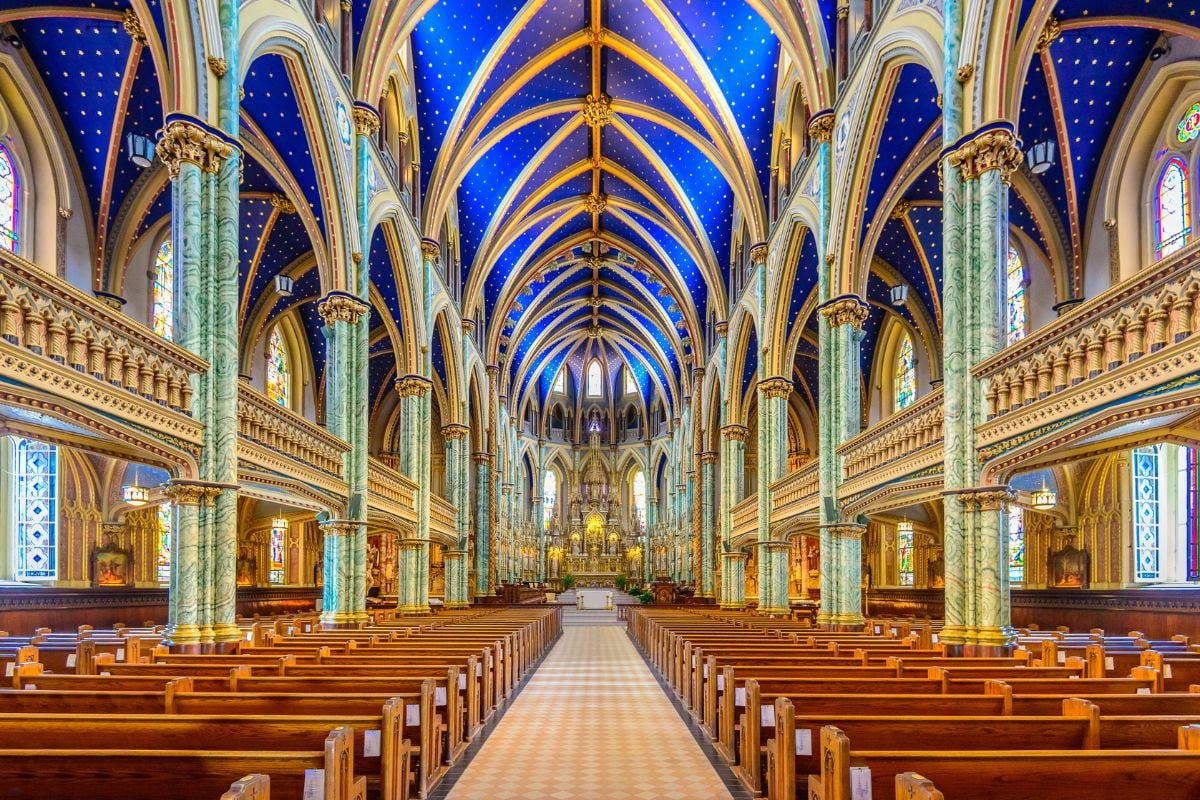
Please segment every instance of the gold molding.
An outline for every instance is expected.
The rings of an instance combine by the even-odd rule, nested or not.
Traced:
[[[148,41],[145,31],[139,18],[133,9],[126,9],[122,18],[122,24],[127,34],[138,43],[145,45]]]
[[[1039,34],[1036,41],[1034,51],[1039,53],[1046,49],[1058,39],[1062,33],[1062,29],[1060,21],[1057,17],[1051,16],[1046,22]]]
[[[612,118],[612,97],[602,92],[599,96],[590,94],[583,100],[582,116],[585,123],[590,127],[602,127],[608,124]]]
[[[329,325],[340,321],[355,325],[363,315],[368,313],[370,309],[368,305],[346,294],[330,294],[318,304],[318,313],[324,323]]]
[[[224,160],[233,154],[233,147],[214,134],[195,123],[180,119],[174,119],[167,123],[156,145],[156,151],[160,160],[164,163],[172,180],[178,177],[182,163],[189,162],[212,174],[218,173]]]
[[[723,438],[734,441],[747,442],[749,435],[749,430],[746,426],[738,424],[730,424],[721,427],[720,431]]]
[[[401,398],[416,397],[422,397],[429,391],[431,384],[429,380],[419,376],[410,375],[400,379],[395,382],[395,387]]]
[[[1014,134],[1006,128],[992,128],[980,134],[949,154],[947,158],[949,165],[958,169],[964,181],[975,180],[986,172],[994,169],[1000,171],[1000,178],[1004,185],[1010,185],[1012,175],[1022,164],[1022,154]]]
[[[284,195],[276,192],[271,194],[270,199],[270,204],[282,214],[296,214],[297,210],[292,201]]]

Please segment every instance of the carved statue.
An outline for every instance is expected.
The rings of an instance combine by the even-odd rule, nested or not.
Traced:
[[[928,587],[935,589],[945,589],[945,563],[944,558],[940,553],[934,558],[929,560],[928,565]]]
[[[1074,546],[1074,536],[1066,536],[1064,548],[1056,552],[1048,552],[1048,568],[1052,587],[1061,588],[1087,588],[1090,574],[1090,554],[1085,550],[1080,550]]]

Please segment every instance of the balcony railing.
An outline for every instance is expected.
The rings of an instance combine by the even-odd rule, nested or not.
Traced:
[[[369,508],[407,521],[415,525],[417,519],[416,498],[418,487],[411,479],[377,459],[371,458],[368,463],[368,502]]]
[[[159,336],[150,329],[15,254],[0,250],[0,351],[3,355],[2,373],[16,381],[64,399],[75,400],[162,434],[194,443],[199,441],[201,426],[189,417],[192,376],[207,371],[207,362]]]
[[[852,494],[875,485],[880,485],[941,461],[943,452],[944,420],[943,390],[939,387],[918,400],[914,404],[869,428],[840,446],[837,451],[843,458],[843,475],[842,494]]]
[[[772,494],[772,508],[771,523],[776,524],[800,515],[817,512],[818,507],[819,485],[819,465],[817,460],[813,459],[769,486]]]
[[[457,507],[438,495],[430,493],[430,532],[438,534],[457,540],[457,528],[456,523]]]
[[[295,478],[315,487],[322,488],[343,496],[346,491],[343,479],[343,455],[351,449],[347,443],[298,414],[280,406],[247,384],[239,383],[238,399],[239,461]]]
[[[732,537],[736,539],[748,535],[752,535],[757,532],[759,511],[757,494],[752,494],[733,506],[732,511]]]

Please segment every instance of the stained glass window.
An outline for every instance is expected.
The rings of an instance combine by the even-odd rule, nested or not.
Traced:
[[[266,391],[268,398],[284,407],[290,407],[290,359],[282,336],[277,325],[271,332],[268,343],[267,360]]]
[[[1006,343],[1011,344],[1024,338],[1027,332],[1026,284],[1027,276],[1021,256],[1011,245],[1008,251],[1006,270]]]
[[[644,472],[639,469],[634,474],[632,488],[634,514],[636,523],[639,528],[644,528],[646,523],[646,482]]]
[[[915,358],[913,345],[910,336],[905,333],[897,354],[894,379],[895,387],[895,405],[897,410],[901,410],[912,404],[915,399],[916,376],[915,371]]]
[[[1157,257],[1161,259],[1183,248],[1189,241],[1191,228],[1189,195],[1190,189],[1186,165],[1182,159],[1176,156],[1168,160],[1160,176],[1155,193],[1155,220]]]
[[[174,268],[171,239],[167,238],[161,244],[155,258],[152,289],[152,327],[157,334],[168,340],[173,340],[174,300]]]
[[[1161,464],[1163,445],[1159,444],[1133,450],[1134,574],[1135,579],[1141,581],[1156,580],[1161,577],[1160,540],[1162,531],[1163,493]]]
[[[13,507],[12,514],[16,545],[16,566],[15,575],[17,579],[56,577],[57,475],[57,449],[54,445],[23,439],[14,439],[11,469]]]
[[[897,528],[897,562],[899,582],[903,586],[910,586],[914,585],[913,553],[915,544],[915,536],[911,522],[900,524]]]
[[[1195,103],[1186,111],[1177,129],[1177,138],[1180,143],[1185,143],[1195,140],[1200,134],[1200,103]]]
[[[19,182],[14,160],[9,151],[0,144],[0,247],[14,253],[18,252],[19,240],[17,230],[19,207]]]
[[[285,540],[288,529],[285,518],[280,518],[274,521],[270,533],[270,571],[269,582],[273,584],[282,584],[286,582],[285,571]]]
[[[1008,559],[1009,580],[1013,583],[1024,583],[1026,560],[1024,508],[1010,504],[1007,511]]]
[[[627,366],[624,371],[625,377],[625,385],[624,390],[626,394],[632,394],[638,392],[638,385],[632,370]]]
[[[558,393],[565,393],[565,374],[566,370],[565,367],[560,369],[555,379],[552,387],[552,391]]]
[[[599,361],[592,360],[589,365],[587,379],[587,393],[589,397],[601,397],[603,381],[601,367]]]
[[[1197,469],[1197,451],[1193,448],[1183,448],[1183,464],[1182,475],[1184,482],[1183,503],[1186,549],[1186,579],[1190,581],[1200,580],[1200,543],[1198,535],[1200,528],[1200,508],[1197,501],[1200,494],[1200,473]]]
[[[170,583],[171,553],[171,540],[173,528],[173,509],[171,503],[162,503],[158,508],[158,549],[156,557],[157,579],[160,583],[166,584]]]
[[[543,484],[543,495],[542,499],[543,507],[543,527],[548,530],[551,526],[557,502],[557,477],[553,471],[548,470],[545,474]]]

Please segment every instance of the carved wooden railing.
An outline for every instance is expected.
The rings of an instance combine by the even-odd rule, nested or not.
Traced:
[[[944,414],[943,390],[939,387],[918,400],[914,404],[873,426],[841,445],[837,450],[843,461],[843,481],[839,493],[844,496],[851,495],[882,485],[916,471],[939,464],[943,460]]]
[[[16,381],[180,439],[197,443],[201,427],[187,416],[191,401],[191,377],[209,369],[206,361],[159,336],[150,329],[19,256],[0,249],[0,373]]]
[[[732,530],[731,535],[735,539],[748,534],[752,535],[756,533],[758,528],[758,499],[757,494],[752,494],[733,506],[732,511]]]
[[[238,383],[238,404],[239,461],[289,477],[340,496],[347,494],[343,478],[343,455],[350,450],[349,444],[298,414],[282,407],[245,383]]]
[[[972,369],[975,377],[988,382],[987,401],[989,422],[979,429],[979,443],[984,454],[996,455],[995,444],[1009,437],[1141,394],[1200,371],[1200,353],[1195,345],[1200,326],[1200,246],[1195,244],[1083,303]]]
[[[457,540],[457,528],[456,523],[457,507],[438,495],[430,493],[430,531]]]
[[[818,507],[819,485],[819,465],[817,459],[813,459],[797,469],[790,472],[769,487],[772,497],[771,523],[774,525],[800,515],[817,512]]]
[[[385,513],[415,524],[417,520],[416,498],[418,487],[411,479],[375,458],[370,458],[368,464],[368,508]]]

